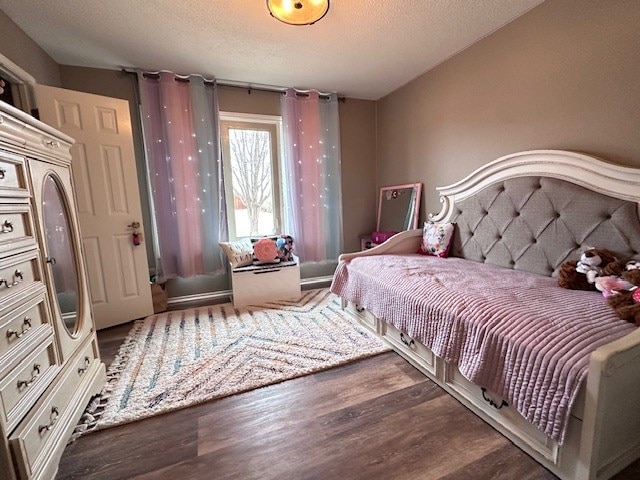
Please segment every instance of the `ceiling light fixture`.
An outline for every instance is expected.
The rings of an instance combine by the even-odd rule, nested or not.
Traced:
[[[313,24],[325,16],[329,8],[329,0],[266,0],[267,6],[271,15],[280,21],[292,25],[309,25]]]

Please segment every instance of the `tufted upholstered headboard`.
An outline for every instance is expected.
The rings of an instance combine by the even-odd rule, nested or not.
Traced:
[[[578,258],[581,250],[588,246],[606,248],[615,252],[622,259],[640,256],[640,170],[612,165],[590,156],[564,151],[540,150],[512,154],[485,165],[458,183],[438,189],[444,207],[439,214],[428,216],[432,221],[451,221],[457,224],[451,255],[514,269],[529,271],[544,275],[553,275],[564,261]]]

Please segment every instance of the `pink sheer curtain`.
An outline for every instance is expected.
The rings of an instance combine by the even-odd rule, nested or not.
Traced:
[[[285,224],[288,233],[294,237],[297,252],[302,262],[314,262],[335,261],[341,252],[342,235],[340,167],[340,148],[338,102],[336,95],[324,96],[314,91],[300,94],[293,90],[288,90],[281,100],[283,124],[284,175],[283,180]]]
[[[160,277],[165,278],[176,276],[189,277],[200,274],[222,272],[222,263],[218,242],[226,237],[224,190],[222,183],[222,165],[220,154],[217,101],[215,86],[199,77],[182,78],[167,72],[156,74],[139,74],[139,83],[143,125],[157,236],[157,270]]]

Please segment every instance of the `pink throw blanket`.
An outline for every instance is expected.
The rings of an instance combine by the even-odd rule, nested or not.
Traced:
[[[581,382],[586,378],[590,354],[599,347],[634,331],[634,326],[617,318],[598,292],[573,291],[559,288],[555,279],[526,272],[511,270],[457,258],[444,259],[414,254],[397,254],[359,257],[339,264],[330,291],[348,300],[357,303],[422,343],[446,361],[456,364],[467,379],[500,395],[509,402],[527,419],[547,435],[562,444],[571,408],[577,396]]]

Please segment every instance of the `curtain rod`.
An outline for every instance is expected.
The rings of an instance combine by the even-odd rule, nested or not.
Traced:
[[[282,87],[266,85],[253,85],[249,83],[228,80],[216,79],[209,79],[199,74],[193,74],[203,78],[206,83],[216,84],[223,87],[237,88],[245,90],[250,94],[252,90],[270,92],[282,94],[284,95],[289,87]],[[136,75],[140,72],[148,76],[156,76],[160,74],[160,71],[148,72],[122,68],[121,71],[123,73]],[[173,72],[169,72],[176,76],[176,81],[188,81],[189,75],[180,75]],[[296,95],[305,97],[309,95],[309,91],[298,90],[294,88]],[[318,92],[320,98],[327,99],[331,97],[331,93]],[[337,96],[338,100],[343,102],[346,101],[346,97],[342,96]]]

